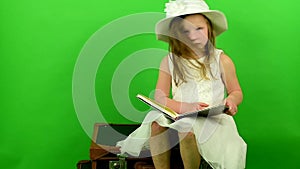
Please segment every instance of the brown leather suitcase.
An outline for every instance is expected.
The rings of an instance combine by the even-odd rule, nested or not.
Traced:
[[[120,163],[123,163],[125,159],[126,169],[154,169],[150,151],[148,150],[143,151],[141,157],[135,157],[129,156],[124,159],[119,160],[121,159],[117,156],[120,152],[119,148],[115,146],[117,142],[126,138],[133,131],[141,125],[137,124],[115,124],[99,123],[94,124],[94,131],[92,140],[90,148],[90,160],[82,160],[77,163],[77,169],[105,169],[120,168]],[[172,159],[171,168],[174,169],[183,169],[182,159],[181,161],[179,146],[173,147],[171,151],[171,161]],[[200,169],[211,169],[211,167],[202,159]],[[177,135],[176,131],[170,133],[170,137],[176,137]]]
[[[90,148],[90,157],[92,164],[92,169],[109,169],[114,167],[113,164],[117,168],[120,162],[120,157],[117,155],[121,153],[120,152],[119,148],[115,146],[117,142],[123,140],[133,131],[141,125],[137,124],[116,124],[98,123],[94,124],[94,131],[92,141]],[[150,156],[150,151],[144,151],[142,157],[135,157],[129,156],[124,159],[126,163],[128,169],[134,169],[135,162],[142,161],[148,165],[152,165],[152,159]],[[148,157],[145,157],[145,153],[149,153]]]

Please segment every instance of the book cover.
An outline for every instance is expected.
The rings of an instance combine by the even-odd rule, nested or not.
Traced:
[[[227,110],[226,106],[224,104],[220,104],[212,106],[207,107],[201,110],[193,112],[189,112],[181,114],[179,114],[170,108],[161,104],[156,101],[145,96],[140,94],[139,93],[136,97],[148,105],[157,110],[161,112],[168,118],[174,121],[178,120],[185,117],[194,117],[198,116],[205,117],[217,115],[223,113]]]

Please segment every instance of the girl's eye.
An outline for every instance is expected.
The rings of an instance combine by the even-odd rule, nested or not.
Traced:
[[[187,30],[183,30],[184,35],[185,34],[188,34],[190,32]]]
[[[204,28],[202,27],[197,27],[196,30],[202,30]]]

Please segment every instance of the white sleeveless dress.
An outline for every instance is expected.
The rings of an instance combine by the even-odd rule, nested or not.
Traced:
[[[233,117],[225,114],[221,114],[216,116],[212,116],[207,118],[201,117],[193,118],[195,117],[187,117],[174,122],[171,121],[159,112],[153,110],[148,113],[140,127],[133,132],[124,140],[117,143],[117,146],[120,146],[121,153],[127,153],[134,156],[139,156],[142,149],[149,149],[149,140],[151,133],[151,123],[155,121],[162,126],[174,129],[180,132],[185,132],[192,131],[195,135],[197,142],[198,150],[203,158],[215,169],[241,169],[245,168],[246,158],[246,153],[247,145],[239,135]],[[188,76],[186,84],[185,82],[176,87],[173,79],[172,81],[172,92],[174,100],[188,102],[203,102],[212,105],[223,102],[225,90],[223,82],[221,78],[220,63],[220,58],[221,50],[216,50],[213,62],[210,64],[213,77],[209,76],[210,80],[203,80],[200,76],[192,78]],[[169,56],[169,68],[172,75],[173,70],[173,64]],[[192,74],[200,74],[191,67],[188,71]],[[202,62],[204,58],[200,58],[199,61]]]

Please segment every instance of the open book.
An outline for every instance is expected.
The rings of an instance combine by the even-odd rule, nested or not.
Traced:
[[[228,108],[223,104],[216,105],[207,107],[201,110],[200,110],[193,112],[189,112],[181,114],[179,114],[173,110],[168,107],[161,104],[152,99],[140,94],[139,93],[136,97],[153,108],[163,113],[168,118],[174,121],[178,120],[185,117],[197,117],[199,116],[204,117],[217,115],[225,112]]]

